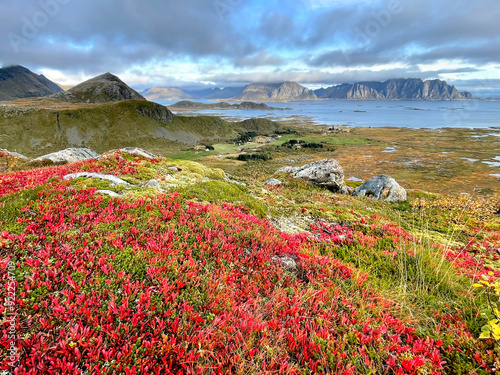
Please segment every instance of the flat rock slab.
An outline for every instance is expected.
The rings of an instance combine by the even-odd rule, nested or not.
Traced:
[[[407,200],[407,191],[399,185],[396,180],[386,175],[380,175],[369,180],[362,185],[356,188],[353,193],[354,196],[362,196],[384,201],[389,202],[402,202]]]
[[[64,180],[70,180],[82,177],[87,178],[95,178],[103,180],[107,180],[115,184],[116,185],[122,185],[128,187],[132,187],[133,185],[113,175],[104,174],[96,173],[82,172],[78,172],[80,173],[67,174],[69,175],[63,176]]]
[[[33,160],[34,162],[47,161],[51,161],[54,163],[72,163],[85,160],[97,158],[99,157],[99,154],[92,150],[87,148],[69,148],[58,152],[45,155],[39,157]]]
[[[300,178],[318,187],[326,188],[334,193],[349,194],[349,189],[344,181],[344,171],[336,159],[324,159],[322,160],[313,162],[300,167],[293,167],[289,166],[280,169],[276,172],[283,172],[292,174],[296,178]]]

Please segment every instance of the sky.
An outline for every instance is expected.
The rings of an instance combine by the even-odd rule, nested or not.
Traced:
[[[60,84],[70,86],[105,72],[113,73],[138,90],[156,86],[197,87],[214,85],[218,87],[241,86],[249,83],[294,81],[313,89],[344,83],[402,78],[443,79],[460,89],[484,96],[500,92],[500,2],[494,0],[188,0],[0,0],[0,66],[22,65]]]

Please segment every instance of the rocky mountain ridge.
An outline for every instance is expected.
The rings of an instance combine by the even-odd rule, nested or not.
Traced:
[[[351,84],[343,84],[326,88],[315,90],[317,97],[323,99],[367,100],[468,100],[474,98],[470,92],[461,92],[453,86],[441,80],[430,80],[424,81],[420,79],[394,79],[383,82],[362,82]]]
[[[235,97],[234,100],[249,101],[280,101],[303,100],[315,100],[317,98],[313,91],[294,82],[284,82],[286,83],[262,84],[257,83],[246,86],[242,93]]]
[[[438,79],[425,81],[415,78],[402,78],[379,82],[361,82],[350,84],[342,84],[325,88],[321,88],[313,91],[295,82],[276,83],[272,84],[262,83],[251,84],[244,87],[227,87],[223,89],[215,88],[200,90],[192,90],[185,88],[153,88],[146,91],[144,95],[149,100],[171,100],[194,99],[247,101],[265,101],[263,102],[325,99],[348,100],[467,100],[474,99],[470,92],[460,92],[456,87]]]

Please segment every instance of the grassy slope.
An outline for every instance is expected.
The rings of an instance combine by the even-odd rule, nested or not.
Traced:
[[[52,108],[48,109],[15,109],[8,107],[0,107],[0,144],[2,148],[18,152],[27,156],[38,156],[70,147],[88,147],[100,153],[116,148],[130,146],[142,147],[161,154],[173,147],[177,149],[182,145],[194,145],[202,141],[210,142],[236,138],[239,133],[254,130],[272,133],[277,125],[265,120],[231,123],[215,117],[184,117],[176,116],[173,123],[160,122],[150,118],[141,116],[138,111],[140,107],[157,105],[151,102],[137,101],[124,101],[124,102],[96,105],[87,105],[69,109]],[[59,125],[56,119],[59,114]]]
[[[496,356],[487,352],[494,345],[476,339],[484,322],[478,311],[486,307],[485,297],[472,289],[472,279],[490,271],[500,277],[498,256],[500,221],[491,202],[470,202],[467,197],[454,198],[422,193],[410,193],[410,203],[390,204],[331,194],[281,174],[284,186],[272,188],[263,184],[264,176],[245,187],[224,181],[222,172],[188,161],[163,160],[154,164],[127,156],[125,160],[114,158],[45,170],[27,183],[28,172],[2,176],[3,194],[30,186],[34,189],[0,197],[0,252],[5,263],[14,256],[17,263],[18,293],[22,293],[21,317],[35,316],[29,328],[23,328],[23,365],[32,354],[37,364],[61,371],[65,364],[49,363],[57,350],[70,363],[76,363],[73,371],[99,369],[105,373],[144,370],[147,365],[160,369],[164,355],[173,370],[249,373],[282,369],[286,373],[464,373],[482,372],[481,363],[491,364]],[[45,189],[37,187],[51,175],[82,169],[93,169],[117,174],[138,186],[154,176],[168,193],[181,193],[166,200],[156,189],[131,188],[125,201],[96,197],[93,188],[118,189],[89,178],[68,183],[54,182]],[[37,254],[41,233],[55,240],[46,268],[34,261],[47,255]],[[300,265],[299,271],[280,271],[272,257],[290,254]],[[62,341],[38,349],[40,331],[49,335],[57,327],[63,327]],[[75,292],[86,299],[91,316],[74,308]],[[65,245],[75,249],[75,267],[66,264]],[[48,274],[53,273],[66,276],[56,285],[51,283]],[[125,310],[111,314],[110,300]],[[285,232],[274,230],[259,219],[263,217]],[[113,354],[114,362],[108,361],[102,351]],[[153,250],[157,244],[164,244],[160,253]],[[58,313],[51,317],[50,311],[56,304]],[[182,172],[170,171],[169,166],[177,166]],[[33,234],[23,237],[28,225]],[[244,207],[243,212],[224,204]],[[63,298],[55,301],[55,289]],[[83,327],[80,331],[71,331],[77,324]],[[142,316],[138,324],[132,316]],[[98,344],[103,337],[107,345]]]

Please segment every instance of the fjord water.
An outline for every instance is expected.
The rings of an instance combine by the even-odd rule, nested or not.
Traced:
[[[300,101],[280,103],[267,103],[270,107],[291,108],[283,110],[229,110],[225,111],[217,110],[194,111],[199,113],[218,115],[224,118],[233,119],[245,119],[255,117],[261,117],[279,120],[299,120],[318,124],[333,125],[348,125],[354,127],[385,127],[434,128],[481,128],[500,127],[500,101],[477,100],[465,101],[360,101],[338,100],[319,100],[317,101]],[[158,101],[158,103],[168,106],[178,101]],[[184,114],[190,113],[183,111],[177,113]],[[211,102],[203,100],[195,100],[202,102]]]

